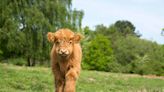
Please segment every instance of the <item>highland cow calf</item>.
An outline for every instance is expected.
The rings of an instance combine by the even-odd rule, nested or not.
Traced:
[[[51,53],[52,69],[54,76],[55,80],[55,84],[56,92],[75,92],[75,89],[76,81],[80,73],[81,65],[81,64],[82,53],[79,41],[80,43],[81,36],[80,34],[76,34],[70,30],[68,29],[60,29],[54,33],[50,32],[47,35],[50,42],[54,43],[53,47],[51,51]]]

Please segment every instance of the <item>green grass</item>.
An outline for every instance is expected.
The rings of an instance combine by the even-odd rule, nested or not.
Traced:
[[[134,75],[115,73],[104,72],[92,71],[84,71],[84,69],[81,73],[80,77],[78,80],[76,88],[77,92],[164,92],[164,78],[151,78],[143,77],[138,75]],[[12,65],[4,64],[0,64],[0,92],[52,92],[54,91],[53,80],[53,76],[50,68],[36,67],[32,68],[26,67],[20,67]]]

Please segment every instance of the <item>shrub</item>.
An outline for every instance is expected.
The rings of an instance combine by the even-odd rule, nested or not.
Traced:
[[[21,58],[11,58],[9,59],[1,61],[4,63],[7,63],[16,65],[21,66],[27,65],[27,61],[26,63],[25,59]]]
[[[83,65],[82,63],[83,68],[93,70],[109,71],[116,71],[117,69],[115,68],[116,66],[115,58],[113,54],[113,51],[111,47],[111,44],[107,37],[106,37],[102,35],[96,35],[94,39],[89,42],[88,43],[85,48],[84,51],[84,60]]]

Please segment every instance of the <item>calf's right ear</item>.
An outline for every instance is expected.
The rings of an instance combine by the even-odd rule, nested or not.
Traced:
[[[47,38],[49,42],[54,43],[55,41],[55,34],[51,32],[48,32],[47,34]]]
[[[77,43],[79,43],[82,38],[84,38],[81,34],[77,33],[74,35],[74,41]]]

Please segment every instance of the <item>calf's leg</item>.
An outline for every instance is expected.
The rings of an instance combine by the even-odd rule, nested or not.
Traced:
[[[57,78],[55,78],[55,89],[56,87],[55,92],[63,92],[64,88],[63,90],[64,84],[64,80]]]
[[[77,72],[73,69],[70,69],[66,75],[65,77],[65,81],[64,92],[75,92],[76,80],[78,76]]]

